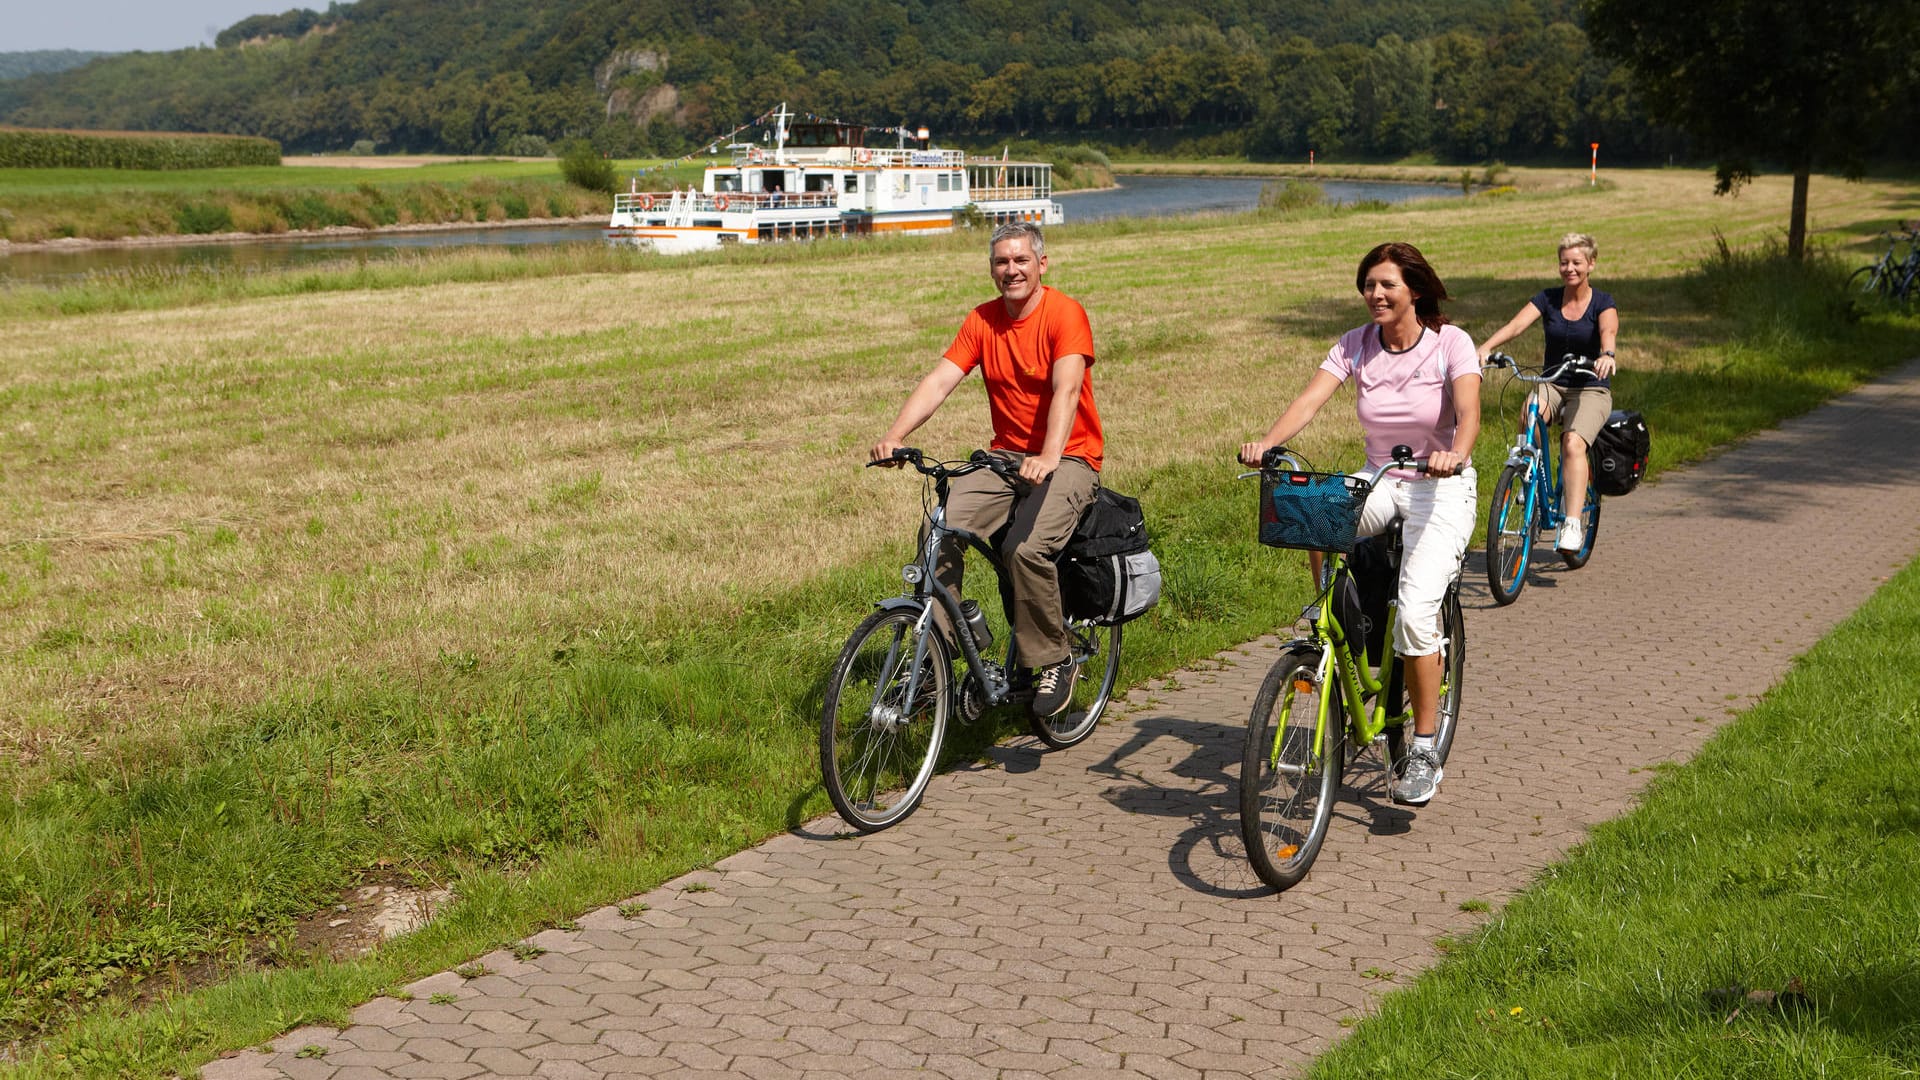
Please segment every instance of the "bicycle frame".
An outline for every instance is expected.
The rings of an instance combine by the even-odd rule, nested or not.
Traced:
[[[914,669],[907,688],[909,699],[917,692],[935,603],[946,613],[963,656],[971,670],[980,674],[986,708],[1006,702],[1010,687],[1004,668],[996,663],[984,662],[953,593],[939,581],[935,573],[941,548],[948,539],[956,538],[983,555],[998,569],[998,564],[990,548],[977,533],[947,525],[945,517],[947,483],[942,479],[936,486],[938,500],[930,514],[926,539],[911,582],[915,588],[910,597],[898,597],[882,602],[880,606],[912,604],[921,609],[914,631]]]
[[[1514,439],[1506,464],[1521,468],[1525,479],[1524,521],[1532,527],[1556,528],[1564,522],[1564,510],[1561,501],[1558,458],[1546,419],[1542,414],[1537,394],[1530,392],[1527,399],[1525,427]]]
[[[1315,647],[1321,655],[1315,681],[1324,688],[1330,675],[1335,677],[1349,721],[1348,726],[1356,744],[1365,746],[1391,726],[1400,726],[1412,718],[1410,707],[1389,717],[1386,705],[1387,673],[1392,670],[1395,659],[1393,632],[1397,617],[1397,599],[1390,599],[1381,663],[1377,669],[1365,661],[1363,640],[1358,642],[1361,651],[1356,655],[1356,639],[1349,638],[1329,603],[1317,603],[1310,636],[1300,640]],[[1315,720],[1315,753],[1323,744],[1330,698],[1324,692],[1318,696],[1318,714]],[[1329,579],[1337,579],[1338,572],[1346,567],[1346,555],[1339,555]],[[1280,748],[1277,743],[1273,751],[1277,762]],[[1373,705],[1367,706],[1367,697],[1373,697]]]

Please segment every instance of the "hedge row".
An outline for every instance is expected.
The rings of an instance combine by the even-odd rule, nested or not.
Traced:
[[[282,156],[277,141],[258,137],[177,133],[97,132],[0,128],[0,167],[33,168],[85,167],[160,170],[279,165]]]

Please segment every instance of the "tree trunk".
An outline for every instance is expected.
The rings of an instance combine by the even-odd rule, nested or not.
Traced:
[[[1796,168],[1794,175],[1788,242],[1788,257],[1795,261],[1803,261],[1806,244],[1807,206],[1810,181],[1810,164],[1802,164]]]

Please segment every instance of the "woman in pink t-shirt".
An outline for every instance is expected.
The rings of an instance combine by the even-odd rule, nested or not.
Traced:
[[[1264,452],[1296,437],[1344,382],[1353,381],[1369,466],[1389,462],[1393,446],[1405,444],[1428,462],[1426,475],[1387,474],[1370,495],[1360,518],[1361,535],[1380,533],[1396,515],[1403,519],[1404,552],[1401,563],[1394,648],[1405,660],[1416,733],[1404,773],[1390,787],[1394,801],[1422,806],[1433,798],[1442,775],[1434,745],[1440,684],[1441,604],[1474,529],[1477,499],[1471,452],[1480,427],[1480,361],[1471,339],[1438,310],[1448,295],[1438,275],[1413,245],[1389,242],[1372,249],[1360,263],[1355,283],[1371,315],[1368,323],[1341,336],[1302,393],[1289,404],[1262,440],[1243,444],[1240,457],[1248,466],[1258,466]]]

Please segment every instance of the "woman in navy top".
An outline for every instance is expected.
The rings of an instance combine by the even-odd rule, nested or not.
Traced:
[[[1577,508],[1584,503],[1590,472],[1587,450],[1613,410],[1609,379],[1616,369],[1615,349],[1619,318],[1612,296],[1591,287],[1590,278],[1598,250],[1591,235],[1571,232],[1561,239],[1557,252],[1562,287],[1541,290],[1503,327],[1485,339],[1479,351],[1483,362],[1491,353],[1541,320],[1545,336],[1544,362],[1552,367],[1568,354],[1595,360],[1593,372],[1573,371],[1535,389],[1543,415],[1563,427],[1561,506]],[[1586,540],[1578,512],[1570,512],[1556,535],[1556,549],[1579,552]]]

